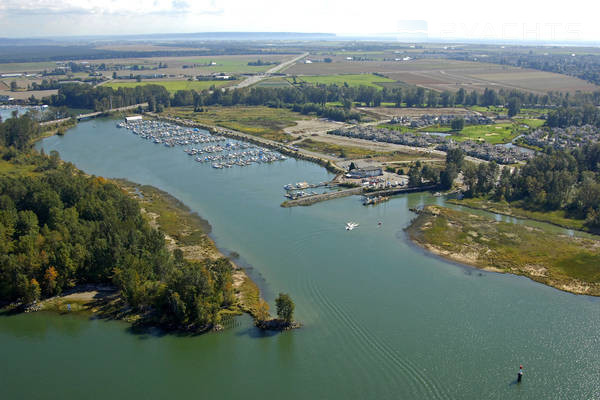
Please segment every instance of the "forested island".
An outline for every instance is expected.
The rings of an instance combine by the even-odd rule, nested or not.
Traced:
[[[273,327],[267,303],[260,298],[259,290],[243,271],[220,253],[208,235],[209,225],[171,196],[152,187],[143,187],[127,182],[113,182],[100,177],[86,175],[70,163],[63,162],[55,151],[48,155],[31,150],[31,143],[43,133],[39,125],[27,114],[0,123],[0,302],[14,310],[27,309],[45,299],[72,292],[83,286],[98,285],[117,288],[118,295],[101,305],[90,305],[109,316],[123,318],[141,325],[157,325],[168,329],[200,332],[219,327],[222,317],[244,311],[254,315],[258,326]],[[278,300],[278,330],[293,326],[293,301],[283,293]],[[54,301],[49,308],[60,308],[61,304]]]

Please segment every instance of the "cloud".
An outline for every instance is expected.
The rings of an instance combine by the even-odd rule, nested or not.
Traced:
[[[224,11],[211,0],[196,0],[191,3],[187,0],[103,0],[1,0],[0,5],[0,16],[6,16],[10,15],[19,16],[46,15],[50,16],[61,15],[104,15],[111,16],[120,15],[125,16],[154,14],[159,15],[165,15],[184,14],[189,15],[220,14]]]

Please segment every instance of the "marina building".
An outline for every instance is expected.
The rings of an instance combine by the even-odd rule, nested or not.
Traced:
[[[355,179],[359,179],[372,177],[384,175],[381,167],[365,167],[367,168],[354,169],[349,171],[346,175],[347,178]]]

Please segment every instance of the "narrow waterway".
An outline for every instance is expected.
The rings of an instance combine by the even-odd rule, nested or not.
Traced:
[[[520,277],[484,272],[450,263],[432,256],[407,242],[403,229],[414,216],[409,207],[443,200],[424,194],[403,195],[374,207],[363,207],[358,197],[338,199],[307,207],[281,208],[283,185],[300,181],[319,182],[332,176],[317,165],[292,159],[271,164],[219,170],[195,162],[180,149],[152,144],[116,127],[113,120],[95,120],[79,124],[65,136],[47,138],[39,145],[47,151],[54,150],[88,173],[154,185],[174,195],[212,223],[214,238],[220,247],[237,251],[264,281],[265,293],[271,304],[278,291],[289,292],[296,303],[296,317],[306,325],[302,329],[278,334],[264,334],[254,328],[249,317],[243,316],[226,332],[189,336],[131,333],[127,324],[43,313],[0,317],[0,390],[3,398],[119,399],[140,398],[244,398],[413,399],[593,398],[600,392],[600,303],[594,298],[565,293]],[[519,363],[525,366],[523,383],[515,384]],[[344,224],[352,219],[361,225],[354,231],[345,231]]]

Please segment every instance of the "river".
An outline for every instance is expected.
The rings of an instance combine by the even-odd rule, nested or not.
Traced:
[[[332,176],[318,165],[292,159],[272,164],[217,170],[195,162],[180,149],[153,144],[115,127],[114,119],[83,122],[63,136],[46,138],[38,147],[59,151],[62,157],[90,174],[123,178],[161,188],[179,198],[213,225],[212,235],[220,248],[238,251],[245,264],[251,265],[271,306],[278,291],[289,292],[296,304],[296,318],[305,325],[302,329],[276,334],[261,333],[245,315],[225,332],[191,336],[131,332],[127,323],[39,313],[0,317],[0,389],[3,398],[118,399],[210,398],[375,399],[489,399],[592,398],[600,393],[600,303],[594,298],[565,293],[521,277],[485,272],[443,261],[408,243],[403,229],[415,215],[408,208],[424,203],[444,201],[424,193],[400,196],[374,207],[364,207],[356,196],[303,207],[281,208],[283,185],[300,181],[319,182]],[[515,384],[519,363],[526,369],[523,383]],[[349,219],[361,224],[350,232],[343,227]]]

